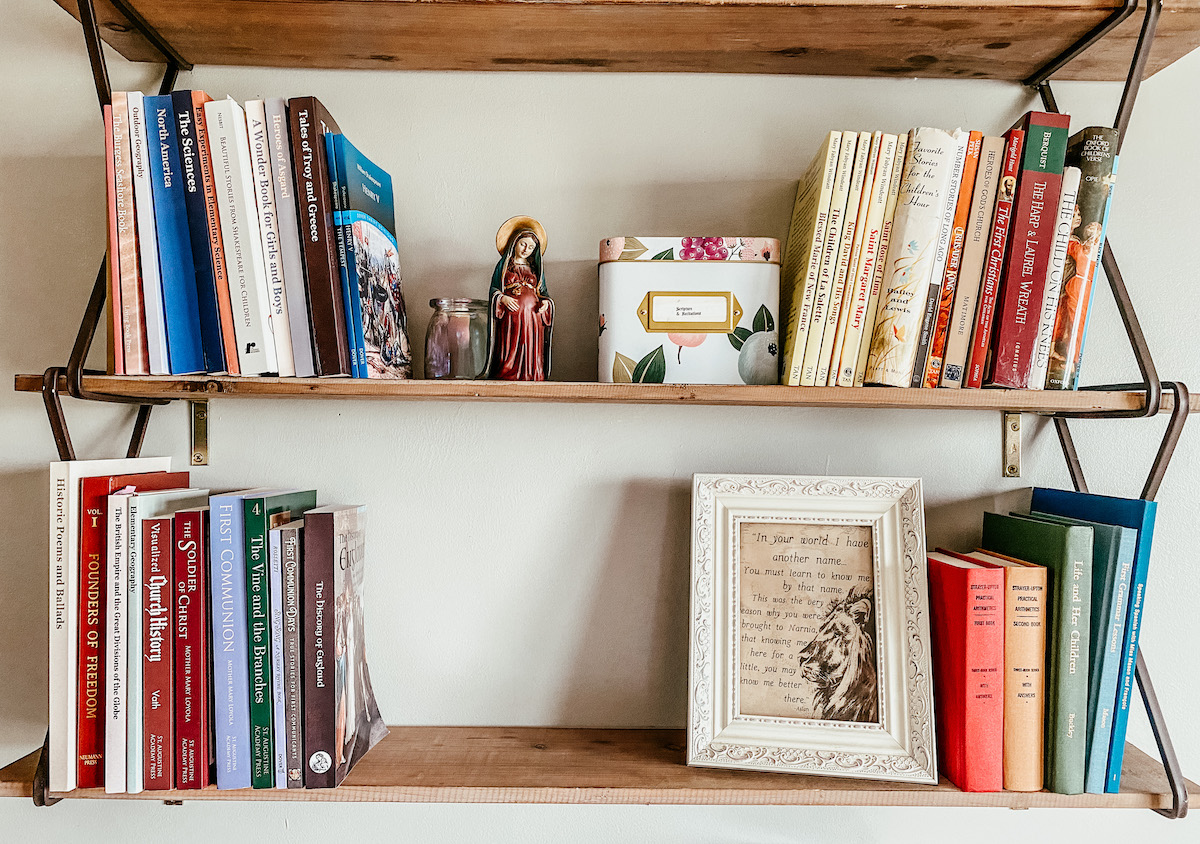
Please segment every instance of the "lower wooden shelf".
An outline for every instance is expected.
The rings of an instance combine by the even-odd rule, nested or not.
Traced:
[[[144,792],[136,795],[108,795],[98,789],[77,790],[61,797],[168,800],[270,800],[350,802],[650,804],[1005,807],[1014,808],[1171,808],[1171,799],[1161,764],[1129,744],[1126,751],[1121,793],[1108,795],[999,792],[966,794],[943,779],[935,786],[820,777],[728,771],[686,767],[683,730],[469,727],[392,727],[389,735],[362,760],[340,788],[319,790],[216,790]],[[0,770],[0,796],[30,796],[37,751]],[[1200,786],[1188,781],[1191,798],[1200,798]]]

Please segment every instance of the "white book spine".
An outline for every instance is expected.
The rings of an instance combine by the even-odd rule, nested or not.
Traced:
[[[127,584],[126,598],[127,618],[126,640],[127,644],[126,713],[126,793],[141,793],[144,789],[143,728],[144,721],[143,702],[144,677],[142,651],[143,602],[141,585],[143,572],[142,547],[142,517],[136,495],[130,495],[128,502],[127,526],[128,531]]]
[[[863,231],[862,248],[855,269],[854,282],[850,297],[843,309],[848,312],[845,333],[838,360],[837,386],[854,387],[855,371],[865,330],[865,320],[877,264],[880,259],[881,238],[892,182],[898,138],[895,134],[880,133],[878,153],[870,188],[869,207]]]
[[[162,295],[156,226],[148,155],[147,128],[143,94],[133,90],[128,93],[129,121],[135,214],[136,219],[150,375],[170,375],[164,305]]]
[[[105,680],[106,695],[105,754],[105,792],[110,793],[125,793],[127,786],[127,708],[126,691],[127,627],[128,495],[116,494],[108,496],[106,544],[107,558],[106,652],[107,668]]]
[[[287,715],[284,655],[284,632],[282,544],[281,533],[277,528],[269,531],[269,587],[271,630],[272,725],[273,729],[274,779],[276,788],[286,790],[288,786],[287,765]]]
[[[308,312],[306,279],[301,255],[298,210],[295,194],[286,103],[283,98],[272,98],[265,102],[270,152],[273,170],[276,208],[288,308],[288,328],[296,376],[311,377],[316,375]]]
[[[836,273],[836,266],[847,207],[847,201],[858,139],[858,133],[844,131],[841,145],[831,200],[827,232],[822,252],[822,260],[812,308],[809,331],[802,363],[801,386],[815,385],[831,291]]]
[[[966,135],[959,130],[952,133],[932,128],[914,129],[911,140],[912,146],[900,191],[892,237],[894,248],[889,249],[876,322],[873,329],[865,376],[865,383],[908,387],[910,383],[927,298],[939,251],[944,269],[946,248],[944,244],[939,248],[956,156]]]
[[[827,365],[823,362],[826,371],[825,385],[838,386],[841,353],[853,308],[858,267],[866,241],[867,219],[870,213],[872,198],[872,191],[880,154],[882,132],[877,131],[873,133],[859,133],[859,150],[867,149],[862,177],[858,186],[858,208],[855,221],[853,241],[844,270],[839,266],[842,283],[834,287],[840,289],[835,332]]]
[[[279,372],[274,341],[270,331],[267,281],[244,112],[234,100],[227,99],[205,103],[205,117],[208,130],[219,218],[228,274],[240,371],[243,376]]]
[[[71,619],[75,615],[70,608],[71,581],[78,583],[77,570],[73,579],[71,569],[71,490],[72,476],[70,463],[61,462],[50,465],[50,490],[49,547],[50,551],[49,582],[50,607],[49,620],[49,788],[53,793],[74,790],[77,772],[74,756],[77,751],[77,729],[74,717],[75,707],[69,705],[75,698],[70,687],[78,681],[73,653],[77,648],[77,634],[71,635]]]
[[[863,335],[859,345],[858,358],[855,364],[854,386],[863,386],[866,366],[871,343],[871,336],[876,320],[881,289],[891,245],[891,237],[900,189],[908,158],[909,144],[909,134],[903,134],[898,137],[890,184],[888,188],[888,197],[881,230],[879,252],[872,278],[867,307],[863,322]]]
[[[1038,390],[1045,389],[1054,328],[1063,281],[1063,275],[1071,233],[1075,227],[1073,223],[1081,176],[1081,168],[1069,166],[1063,170],[1060,199],[1041,309],[1036,342],[1028,385],[1029,389]]]
[[[940,386],[950,388],[961,388],[974,327],[979,290],[985,264],[998,183],[1003,168],[1005,142],[1003,137],[985,137],[982,144],[964,242],[963,252],[953,308],[951,314]]]
[[[251,100],[246,103],[246,117],[251,163],[253,169],[254,191],[262,244],[268,296],[269,331],[274,343],[279,375],[293,378],[296,374],[291,344],[289,311],[278,225],[278,212],[275,199],[274,170],[269,145],[269,134],[264,100]]]
[[[825,144],[799,182],[781,273],[781,310],[787,309],[783,335],[784,351],[781,380],[784,385],[799,386],[802,366],[828,226],[829,212],[842,137],[841,131],[831,131]]]

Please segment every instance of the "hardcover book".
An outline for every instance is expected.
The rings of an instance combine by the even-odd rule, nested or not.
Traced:
[[[990,236],[972,336],[965,387],[980,388],[989,361],[997,300],[1011,226],[1013,205],[1025,136],[1023,130],[1011,129],[1006,135],[1003,168],[999,184]]]
[[[1049,264],[1040,310],[1035,349],[1029,380],[1029,389],[1044,389],[1048,372],[1053,330],[1061,294],[1064,272],[1069,249],[1069,240],[1074,227],[1073,220],[1076,210],[1080,173],[1078,167],[1066,166],[1063,171],[1062,185]]]
[[[105,273],[107,277],[106,320],[108,326],[107,339],[107,373],[112,374],[124,374],[124,351],[121,324],[119,253],[119,241],[116,204],[116,178],[114,152],[113,109],[110,103],[102,106],[105,131],[106,225]]]
[[[142,720],[144,790],[170,790],[173,784],[174,760],[173,649],[172,644],[173,518],[166,516],[143,519],[142,524],[142,545],[143,576],[141,585],[143,614],[142,653],[143,667]]]
[[[268,531],[271,517],[281,515],[289,521],[292,515],[299,516],[316,505],[316,490],[292,490],[259,495],[247,495],[242,502],[245,543],[249,672],[251,785],[256,788],[272,788],[274,784],[274,747],[272,703],[271,624],[269,581]]]
[[[296,194],[297,212],[300,223],[302,253],[317,374],[323,376],[352,375],[353,369],[342,288],[337,242],[333,217],[333,196],[325,143],[326,133],[340,133],[336,122],[316,97],[301,97],[288,100],[288,113]]]
[[[985,137],[982,142],[962,256],[947,339],[940,387],[961,388],[964,383],[982,278],[985,267],[999,181],[1004,164],[1005,139],[998,137]]]
[[[136,91],[127,92],[133,189],[144,319],[146,328],[149,375],[171,375],[169,360],[167,330],[159,263],[159,250],[150,164],[151,150],[144,94]]]
[[[216,195],[233,311],[240,374],[259,375],[278,372],[274,341],[271,331],[266,274],[244,111],[234,100],[228,99],[205,103],[205,116],[217,190]]]
[[[113,259],[119,272],[120,292],[119,300],[121,315],[121,335],[123,343],[123,374],[136,375],[149,374],[146,328],[140,273],[134,194],[128,99],[126,92],[113,92],[112,99],[115,212],[118,238],[118,253]]]
[[[986,382],[988,386],[1025,389],[1030,386],[1029,378],[1037,342],[1037,329],[1054,231],[1067,143],[1069,115],[1029,111],[1018,125],[1025,133],[1024,153],[1013,206],[1012,236],[1008,248],[998,301],[996,334]]]
[[[876,322],[873,328],[864,380],[868,384],[910,386],[925,304],[940,250],[945,251],[940,239],[946,207],[946,197],[951,189],[957,155],[964,135],[958,130],[951,134],[937,128],[914,129],[910,139],[910,149],[896,209]],[[944,268],[944,255],[940,263]]]
[[[200,789],[209,785],[210,733],[211,728],[208,617],[208,557],[209,511],[207,507],[176,511],[174,531],[174,597],[175,735],[175,782],[178,789]]]
[[[788,309],[783,338],[782,384],[799,386],[804,352],[806,346],[823,249],[828,227],[830,206],[842,135],[841,131],[831,131],[799,182],[781,269],[781,306]]]
[[[1135,693],[1134,684],[1142,613],[1157,506],[1156,502],[1137,499],[1127,499],[1043,488],[1034,488],[1031,508],[1034,512],[1054,514],[1137,529],[1134,566],[1130,576],[1129,598],[1125,610],[1124,630],[1122,636],[1122,658],[1119,668],[1112,737],[1107,766],[1106,793],[1117,793],[1120,786],[1129,708]]]
[[[285,675],[284,614],[283,547],[279,527],[289,519],[282,514],[271,518],[268,543],[269,557],[269,587],[270,609],[272,731],[273,772],[274,788],[288,789],[287,756],[287,722],[288,718]]]
[[[212,251],[208,202],[206,198],[205,171],[211,181],[210,163],[206,163],[207,145],[201,147],[200,138],[203,122],[203,92],[175,91],[170,95],[177,133],[179,170],[176,176],[182,188],[196,293],[196,303],[205,371],[212,373],[226,373],[225,356]],[[197,105],[195,93],[201,93],[201,101]]]
[[[1077,219],[1068,244],[1068,254],[1059,305],[1053,332],[1053,340],[1046,385],[1047,389],[1075,389],[1078,384],[1080,361],[1090,307],[1091,295],[1096,269],[1100,263],[1112,194],[1116,179],[1119,138],[1116,128],[1087,127],[1068,140],[1066,163],[1081,169]]]
[[[361,757],[388,733],[373,696],[366,658],[362,598],[364,585],[365,541],[365,506],[333,505],[309,510],[304,519],[303,589],[305,786],[309,788],[337,787]]]
[[[1093,530],[1083,526],[1054,524],[1029,517],[985,513],[982,544],[986,550],[1046,567],[1048,572],[1047,631],[1047,658],[1045,738],[1046,743],[1045,788],[1063,794],[1083,794],[1085,783],[1086,738],[1093,543]]]
[[[81,580],[80,558],[81,482],[84,478],[121,473],[162,471],[170,469],[170,458],[130,458],[105,460],[53,462],[49,464],[49,668],[49,754],[50,774],[49,789],[53,792],[71,791],[76,787],[78,764],[78,737],[79,591]]]
[[[206,371],[202,345],[194,263],[180,168],[175,115],[171,95],[145,97],[151,182],[158,251],[159,271],[167,333],[168,362],[171,374],[186,374]]]
[[[304,788],[303,697],[302,666],[304,657],[301,627],[303,616],[301,602],[301,574],[303,566],[303,520],[296,520],[280,526],[278,530],[280,540],[283,583],[283,632],[285,703],[286,784],[288,788]]]
[[[1004,744],[1003,761],[1005,790],[1025,792],[1040,791],[1043,786],[1045,715],[1046,607],[1048,573],[1044,567],[997,555],[978,551],[961,556],[983,565],[1003,570],[1005,579],[1005,621]]]
[[[928,553],[928,568],[932,649],[935,658],[936,712],[940,771],[964,792],[999,792],[1003,787],[1004,631],[1004,573],[942,552]]]
[[[342,201],[335,215],[339,236],[339,258],[344,254],[342,269],[346,275],[343,292],[349,291],[355,322],[357,361],[361,378],[404,379],[412,377],[411,357],[395,227],[391,177],[363,155],[341,134],[326,137],[327,148],[334,150]]]

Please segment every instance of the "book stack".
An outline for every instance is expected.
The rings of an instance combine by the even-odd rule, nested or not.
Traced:
[[[338,786],[354,764],[387,733],[375,702],[365,656],[362,603],[366,513],[362,506],[316,506],[316,491],[259,489],[219,494],[190,486],[188,472],[171,472],[169,457],[51,463],[50,538],[51,558],[49,787],[53,793],[99,787],[110,793],[217,788],[317,788]]]
[[[1155,509],[1153,502],[1036,488],[1029,514],[984,514],[982,550],[961,554],[939,549],[928,557],[940,755],[945,776],[966,791],[1050,791],[1066,794],[1119,792]]]
[[[981,132],[919,128],[903,136],[877,132],[831,131],[799,184],[782,265],[781,305],[786,311],[781,383],[800,386],[894,386],[959,388],[1076,389],[1093,281],[1104,239],[1116,169],[1117,130],[1090,126],[1068,138],[1069,116],[1031,111],[1003,136],[985,137]]]
[[[411,378],[411,354],[402,292],[391,177],[352,146],[316,97],[216,102],[203,91],[180,91],[159,97],[118,91],[105,111],[108,198],[109,372],[128,375],[217,374]]]

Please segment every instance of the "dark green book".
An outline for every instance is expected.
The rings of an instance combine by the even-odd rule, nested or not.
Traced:
[[[1085,786],[1090,623],[1093,557],[1093,529],[1089,526],[1056,524],[1030,517],[984,513],[982,549],[1046,567],[1048,575],[1045,752],[1044,779],[1047,790],[1064,794],[1083,794]]]
[[[255,788],[274,788],[274,755],[268,540],[268,530],[298,518],[306,511],[316,506],[316,492],[293,490],[266,496],[249,496],[244,499],[244,523],[246,564],[249,672],[251,785]]]

